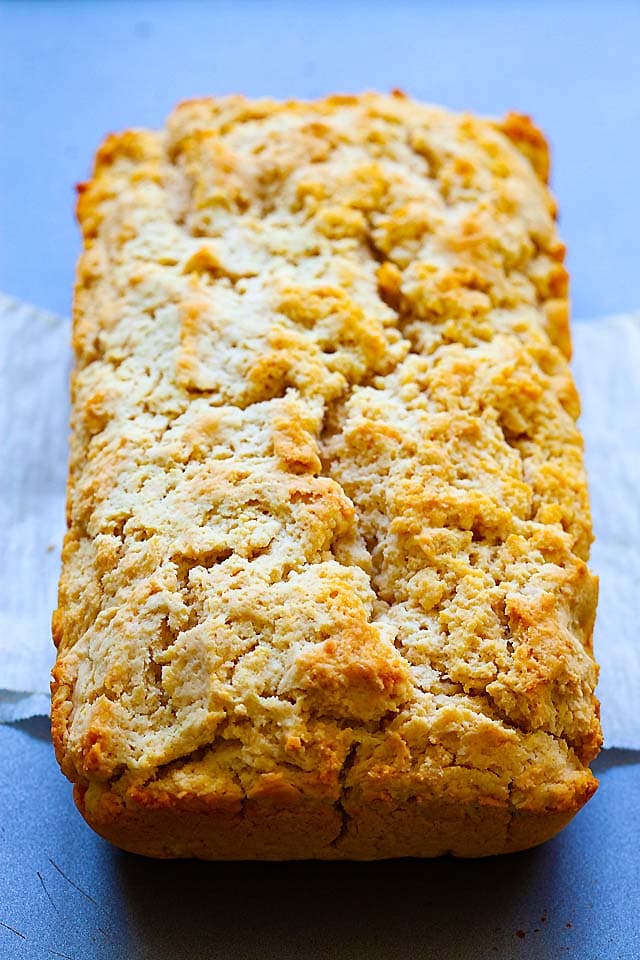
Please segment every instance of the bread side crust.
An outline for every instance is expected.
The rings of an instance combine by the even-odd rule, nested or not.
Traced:
[[[564,248],[556,236],[545,139],[527,118],[510,114],[501,124],[456,115],[402,98],[366,95],[287,104],[236,97],[183,103],[160,134],[136,130],[109,137],[97,155],[93,180],[79,189],[78,214],[85,238],[74,298],[73,432],[60,598],[53,626],[58,652],[52,688],[52,730],[58,761],[75,786],[76,803],[92,828],[118,845],[153,856],[287,859],[490,854],[531,847],[559,831],[597,788],[587,767],[601,743],[591,641],[598,583],[586,566],[591,533],[575,388],[566,362],[570,349]]]
[[[101,837],[129,852],[157,858],[192,858],[216,860],[290,860],[305,859],[336,860],[371,860],[404,857],[433,857],[447,855],[470,858],[498,855],[529,849],[550,839],[563,829],[595,792],[598,782],[586,776],[577,791],[565,798],[561,808],[533,809],[484,806],[478,803],[445,802],[418,795],[405,802],[393,803],[388,797],[363,806],[348,805],[344,809],[299,795],[251,798],[238,805],[225,796],[187,801],[169,798],[166,806],[147,806],[144,801],[128,804],[108,789],[74,786],[74,801],[85,820]]]

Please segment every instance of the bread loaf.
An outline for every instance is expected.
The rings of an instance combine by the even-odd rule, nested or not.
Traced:
[[[567,280],[548,181],[545,139],[527,118],[513,114],[498,123],[419,104],[401,95],[366,94],[287,103],[236,96],[182,103],[161,132],[131,131],[108,137],[98,153],[92,180],[80,187],[78,213],[84,237],[74,298],[73,339],[75,359],[67,532],[54,634],[58,649],[53,685],[52,729],[58,758],[84,817],[99,834],[128,850],[159,857],[367,859],[400,856],[477,856],[526,848],[557,833],[597,787],[588,767],[601,742],[591,643],[597,588],[586,562],[592,537],[575,387],[570,373]]]

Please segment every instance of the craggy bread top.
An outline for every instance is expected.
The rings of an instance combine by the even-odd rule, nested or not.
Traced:
[[[73,411],[67,535],[54,633],[59,649],[54,686],[53,729],[59,759],[69,777],[171,804],[171,797],[239,799],[262,792],[292,791],[338,803],[341,795],[411,797],[422,784],[447,799],[545,810],[569,808],[595,788],[586,766],[600,745],[591,639],[597,586],[586,567],[591,531],[575,390],[568,366],[567,276],[547,185],[548,159],[544,138],[527,119],[513,114],[497,123],[418,104],[400,95],[367,95],[288,103],[231,97],[183,103],[160,132],[132,131],[108,137],[97,156],[93,179],[81,187],[78,210],[85,241],[75,293]]]

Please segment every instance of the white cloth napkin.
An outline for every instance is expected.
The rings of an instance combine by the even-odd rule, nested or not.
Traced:
[[[60,548],[63,534],[68,431],[69,321],[36,309],[0,294],[0,533],[4,563],[0,585],[0,721],[7,722],[49,712],[48,683],[54,652],[50,636],[50,616],[55,604]],[[574,370],[583,403],[582,419],[596,536],[591,565],[600,576],[601,588],[595,642],[601,669],[599,692],[606,746],[640,750],[640,711],[635,707],[640,691],[640,640],[638,636],[640,575],[640,317],[639,313],[574,323]]]
[[[54,652],[50,628],[51,612],[55,606],[61,547],[65,521],[65,495],[69,405],[68,401],[70,362],[68,321],[0,295],[0,546],[3,563],[0,579],[0,721],[11,721],[49,712],[48,687]]]

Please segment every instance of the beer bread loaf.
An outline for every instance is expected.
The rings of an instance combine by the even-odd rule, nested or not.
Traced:
[[[423,105],[396,92],[287,103],[236,96],[182,103],[159,133],[135,130],[108,137],[97,155],[92,180],[80,187],[78,213],[84,236],[74,300],[73,339],[75,358],[67,533],[54,631],[58,652],[53,685],[53,734],[58,758],[84,817],[101,835],[126,849],[158,857],[367,859],[397,856],[484,855],[526,848],[555,834],[595,791],[588,765],[601,742],[591,642],[598,584],[586,565],[592,535],[575,389],[569,368],[567,277],[548,185],[548,151],[543,137],[527,118],[512,114],[499,123]]]

